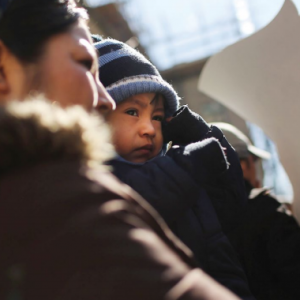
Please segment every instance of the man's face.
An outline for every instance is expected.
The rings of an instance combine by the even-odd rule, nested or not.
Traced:
[[[249,155],[247,159],[244,159],[240,161],[244,179],[248,181],[254,188],[257,188],[261,186],[256,174],[256,162],[258,159],[258,158],[252,155]]]
[[[164,118],[164,111],[163,98],[161,95],[152,93],[146,93],[133,96],[118,104],[116,110],[112,111],[108,114],[106,119],[112,129],[113,143],[118,154],[128,161],[137,163],[144,162],[158,155],[161,150],[163,144],[162,127],[162,121]]]

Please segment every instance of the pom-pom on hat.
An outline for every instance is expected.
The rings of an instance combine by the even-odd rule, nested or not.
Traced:
[[[166,117],[172,116],[178,108],[180,99],[171,85],[164,80],[162,78],[156,67],[140,53],[136,50],[122,42],[112,39],[93,39],[98,41],[94,45],[98,52],[98,56],[100,75],[100,80],[117,104],[129,97],[137,94],[146,93],[159,93],[163,95],[165,100],[165,113]]]

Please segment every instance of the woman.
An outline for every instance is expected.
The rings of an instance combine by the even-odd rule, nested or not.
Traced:
[[[74,1],[25,0],[12,0],[8,6],[0,21],[0,104],[12,100],[23,100],[31,94],[42,92],[49,100],[59,102],[63,107],[72,104],[79,104],[88,109],[98,106],[104,111],[114,107],[114,103],[101,84],[98,79],[98,72],[97,57],[92,45],[87,23],[88,16],[84,10],[76,7]]]
[[[64,110],[58,105],[53,105],[41,100],[18,102],[12,100],[25,100],[38,94],[42,94],[53,102],[65,107],[77,103],[89,110],[96,106],[104,113],[114,107],[114,103],[98,81],[96,56],[90,41],[85,12],[77,7],[72,0],[10,0],[7,6],[0,2],[2,10],[0,20],[0,102],[5,105],[0,107],[0,267],[6,284],[1,287],[1,299],[10,299],[15,296],[24,299],[145,299],[238,299],[197,269],[188,251],[175,239],[155,212],[133,191],[120,183],[106,171],[89,167],[107,158],[107,152],[111,151],[110,145],[104,137],[106,133],[104,126],[97,117],[90,115],[78,106]]]

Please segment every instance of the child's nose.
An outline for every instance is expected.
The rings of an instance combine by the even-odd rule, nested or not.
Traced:
[[[140,131],[141,135],[147,135],[151,137],[154,137],[156,133],[155,130],[155,128],[151,120],[145,120],[147,121],[143,121],[142,124]]]

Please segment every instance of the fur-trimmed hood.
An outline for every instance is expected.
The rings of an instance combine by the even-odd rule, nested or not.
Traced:
[[[103,162],[110,159],[114,156],[114,149],[110,141],[110,135],[109,130],[101,117],[95,113],[89,113],[79,106],[75,106],[64,109],[57,105],[49,102],[42,97],[38,97],[32,100],[28,100],[21,102],[11,102],[4,106],[0,107],[0,174],[14,168],[52,160],[78,160],[89,166],[99,166]]]

